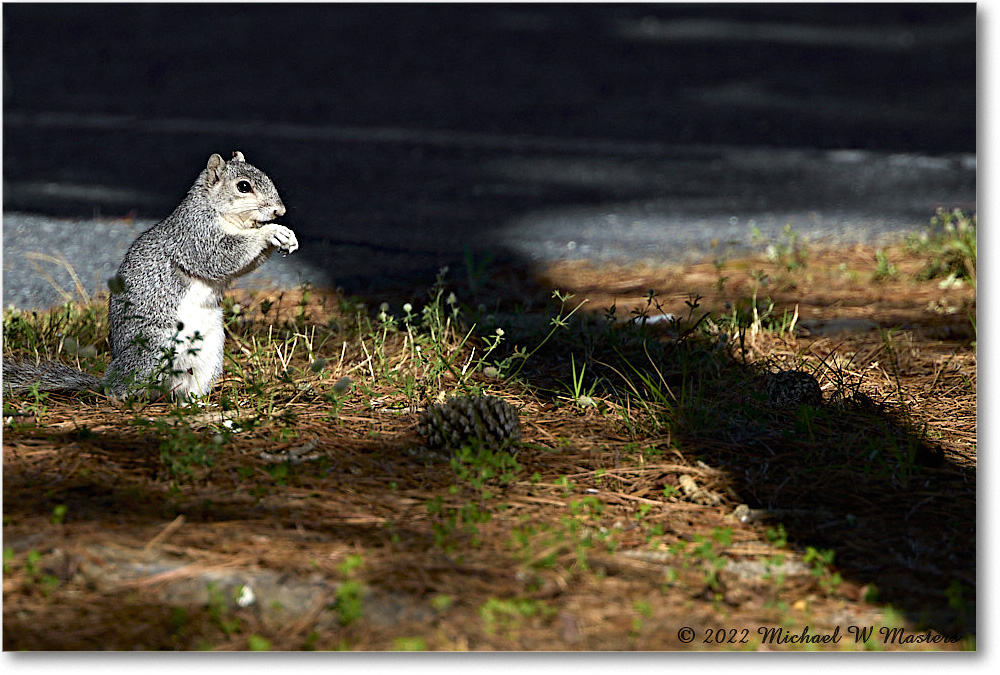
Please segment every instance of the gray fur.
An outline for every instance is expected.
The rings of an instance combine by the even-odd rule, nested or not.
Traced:
[[[138,237],[129,248],[113,281],[109,301],[109,338],[112,360],[103,381],[53,361],[39,366],[18,361],[2,364],[6,389],[23,390],[35,379],[44,390],[104,389],[116,398],[141,393],[149,386],[170,392],[175,398],[205,394],[222,371],[222,295],[233,279],[259,267],[277,247],[289,254],[299,247],[293,231],[272,221],[286,210],[271,179],[236,152],[228,163],[214,153],[184,199],[169,216]],[[173,358],[163,358],[173,351]]]
[[[103,387],[100,379],[58,361],[37,364],[29,362],[3,362],[4,387],[16,391],[28,390],[36,382],[40,391],[101,391]]]

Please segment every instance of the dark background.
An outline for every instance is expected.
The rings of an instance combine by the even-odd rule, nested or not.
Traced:
[[[431,129],[625,140],[955,152],[975,148],[975,77],[974,4],[776,5],[755,5],[172,5],[4,5],[5,111],[63,111],[224,120]],[[796,26],[802,37],[766,42],[742,26]],[[683,19],[689,34],[714,21],[714,37],[657,39],[657,35]],[[734,86],[731,106],[698,98],[697,92],[722,84]],[[750,89],[756,87],[789,103],[756,109]],[[808,31],[833,28],[855,32],[828,46]],[[750,86],[739,103],[740,84]],[[16,144],[5,159],[18,157]]]
[[[886,164],[865,164],[885,153],[975,153],[975,4],[777,5],[111,5],[4,4],[4,210],[81,218],[128,215],[162,219],[179,201],[211,153],[238,150],[273,177],[289,209],[285,219],[303,242],[298,259],[329,270],[331,283],[363,275],[370,283],[407,270],[429,279],[437,265],[460,258],[465,249],[502,255],[515,223],[559,208],[563,239],[585,239],[573,211],[634,204],[641,214],[667,209],[670,228],[638,216],[634,227],[587,230],[626,257],[737,217],[753,206],[775,215],[775,228],[790,213],[856,213],[863,230],[869,222],[925,222],[936,204],[974,195],[974,173],[945,171],[909,188],[919,199],[897,207],[895,184],[881,186],[871,208],[851,211],[868,181],[895,180]],[[815,176],[795,162],[739,161],[741,149],[802,148],[806,162],[820,150],[867,150],[882,154],[862,156],[868,174],[837,188],[839,165]]]

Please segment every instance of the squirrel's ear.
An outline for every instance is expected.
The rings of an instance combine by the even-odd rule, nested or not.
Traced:
[[[231,161],[245,162],[244,156],[242,152],[237,150],[233,152],[233,156]]]
[[[225,162],[219,154],[213,153],[208,160],[206,170],[208,171],[210,183],[213,183],[220,179],[225,166]]]

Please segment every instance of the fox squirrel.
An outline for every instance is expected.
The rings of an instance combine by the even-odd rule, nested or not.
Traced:
[[[130,246],[114,278],[109,280],[109,341],[112,359],[104,378],[98,378],[56,361],[37,364],[18,360],[3,361],[4,389],[22,392],[36,383],[42,391],[103,391],[119,399],[131,395],[167,393],[178,399],[205,395],[222,371],[224,334],[221,296],[234,278],[249,273],[265,261],[277,247],[286,255],[299,247],[294,231],[273,221],[287,211],[271,179],[236,151],[228,162],[213,153],[183,200],[169,216],[139,236]]]

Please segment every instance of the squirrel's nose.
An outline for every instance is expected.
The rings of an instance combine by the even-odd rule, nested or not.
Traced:
[[[283,204],[280,203],[273,208],[273,219],[285,215],[286,209]]]

